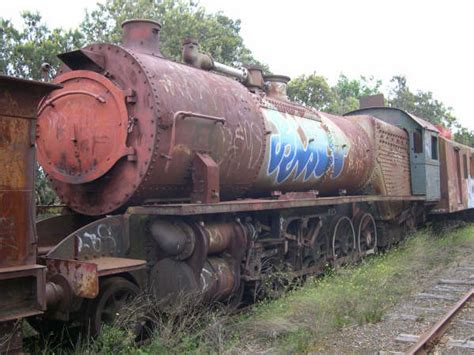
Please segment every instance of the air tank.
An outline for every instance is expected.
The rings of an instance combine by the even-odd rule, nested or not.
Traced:
[[[367,184],[373,168],[373,141],[359,125],[345,118],[324,114],[289,101],[285,93],[286,82],[280,78],[266,77],[267,93],[257,86],[244,85],[234,78],[165,59],[159,49],[160,23],[148,20],[131,20],[123,24],[123,45],[95,44],[59,56],[64,63],[53,83],[63,85],[45,99],[39,109],[37,136],[38,159],[61,199],[77,212],[89,215],[102,215],[124,210],[127,206],[176,201],[189,201],[192,190],[193,160],[197,154],[206,154],[217,164],[220,184],[219,200],[268,196],[274,191],[282,192],[316,190],[322,195],[358,192]]]

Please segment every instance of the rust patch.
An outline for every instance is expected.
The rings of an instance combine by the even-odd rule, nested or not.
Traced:
[[[48,269],[47,274],[48,279],[51,279],[53,276],[58,274],[62,276],[67,280],[72,291],[77,297],[94,298],[98,295],[99,289],[99,276],[97,264],[72,260],[48,259],[47,258],[46,263]]]

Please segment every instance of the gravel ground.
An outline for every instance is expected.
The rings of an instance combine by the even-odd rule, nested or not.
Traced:
[[[319,351],[334,353],[365,353],[382,354],[402,352],[406,351],[413,345],[416,338],[436,323],[474,284],[474,258],[470,253],[461,256],[446,269],[436,269],[431,272],[411,276],[416,278],[420,286],[417,292],[404,298],[394,307],[387,312],[381,322],[359,326],[346,327],[326,340],[326,346]],[[470,307],[466,307],[458,318],[463,321],[455,321],[441,341],[436,353],[445,353],[474,354],[474,349],[456,346],[460,343],[467,344],[474,343],[474,309],[471,301]],[[462,280],[467,284],[448,283],[449,280]]]

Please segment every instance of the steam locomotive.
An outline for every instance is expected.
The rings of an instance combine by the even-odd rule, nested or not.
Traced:
[[[103,321],[108,321],[118,308],[111,298],[127,298],[147,289],[160,300],[180,292],[199,292],[205,299],[238,302],[245,296],[258,297],[263,282],[281,270],[292,278],[318,273],[326,266],[348,262],[394,244],[432,215],[468,211],[473,205],[474,150],[445,138],[431,123],[398,109],[371,106],[337,117],[290,101],[285,91],[289,78],[279,75],[264,75],[258,67],[234,68],[214,61],[211,56],[200,52],[197,40],[187,38],[183,43],[183,64],[165,58],[160,51],[160,24],[150,20],[129,20],[123,24],[123,45],[95,44],[58,56],[64,62],[52,84],[22,82],[23,88],[11,84],[11,78],[0,78],[3,85],[0,158],[7,170],[23,162],[20,170],[1,174],[0,245],[1,321],[39,315],[43,324],[80,324],[96,335]],[[61,200],[70,208],[64,213],[33,224],[32,173],[34,139],[38,160]],[[16,122],[24,122],[25,114],[11,114],[23,108],[33,118],[37,101],[42,97],[35,126],[30,119],[21,134]],[[28,195],[8,197],[3,191],[28,190]],[[11,209],[11,202],[21,198],[24,203],[17,209]],[[15,185],[14,174],[24,177],[23,185]],[[23,146],[11,143],[23,137]]]

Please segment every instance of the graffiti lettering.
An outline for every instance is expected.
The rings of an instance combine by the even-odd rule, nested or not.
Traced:
[[[111,226],[104,224],[99,224],[92,230],[85,231],[81,234],[77,236],[78,240],[78,253],[88,252],[103,253],[101,252],[115,253],[117,249],[117,244],[114,238],[112,233]]]
[[[292,175],[294,180],[301,178],[305,182],[311,179],[318,179],[332,169],[331,178],[336,179],[341,173],[344,166],[344,160],[347,152],[342,149],[335,149],[334,144],[328,139],[328,135],[322,126],[320,122],[304,119],[295,119],[291,117],[284,117],[280,112],[274,111],[267,111],[266,116],[269,121],[273,123],[277,130],[272,133],[270,140],[270,157],[268,167],[268,175],[274,174],[277,183],[282,183],[288,180]]]

